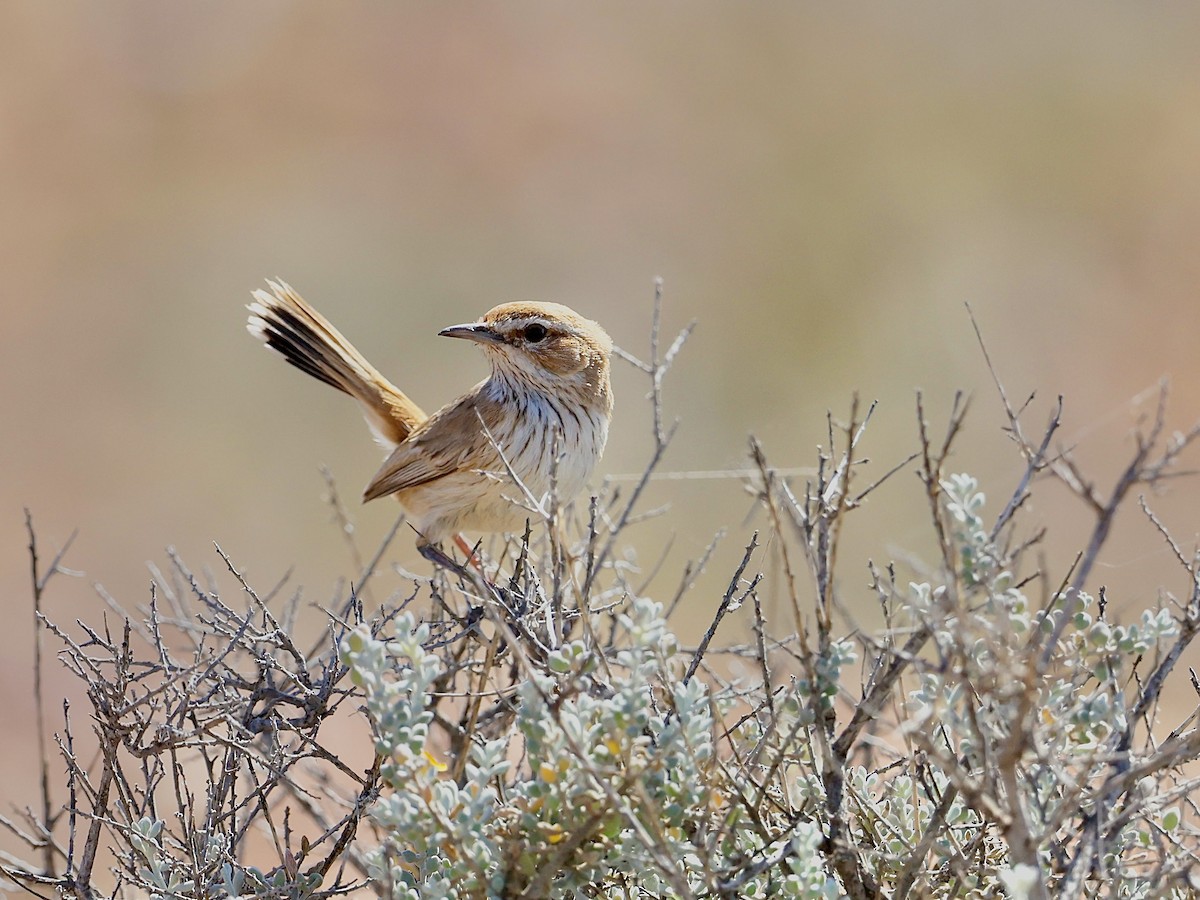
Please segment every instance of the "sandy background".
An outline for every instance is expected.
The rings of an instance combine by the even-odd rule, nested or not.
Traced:
[[[95,581],[128,605],[146,599],[152,562],[171,544],[196,568],[219,567],[215,539],[262,586],[287,572],[318,602],[354,571],[323,497],[320,463],[333,468],[369,551],[393,520],[393,506],[355,504],[379,457],[351,403],[267,355],[243,330],[245,301],[265,276],[284,276],[428,410],[484,376],[480,355],[434,333],[510,299],[557,299],[603,322],[621,346],[644,353],[654,277],[666,279],[665,329],[699,318],[699,328],[667,386],[667,407],[683,421],[666,469],[741,467],[749,431],[761,436],[777,466],[811,466],[828,409],[844,413],[854,390],[880,403],[865,449],[881,470],[914,449],[913,389],[922,387],[939,422],[958,388],[974,393],[974,408],[956,463],[984,480],[996,511],[1021,472],[963,304],[971,303],[1012,396],[1038,391],[1031,426],[1043,424],[1054,395],[1067,397],[1063,434],[1098,475],[1110,478],[1132,446],[1128,434],[1158,378],[1172,377],[1171,425],[1184,428],[1200,417],[1197,298],[1200,281],[1200,9],[1193,5],[1008,4],[990,9],[933,3],[867,11],[843,4],[536,4],[27,3],[0,6],[0,613],[1,796],[21,805],[34,799],[29,662],[30,606],[22,506],[33,510],[46,557],[78,528],[67,564],[85,575],[53,581],[45,606],[57,620],[99,617]],[[736,481],[656,484],[651,501],[673,504],[669,519],[644,531],[643,558],[654,560],[674,531],[669,582],[723,523],[733,531],[712,565],[723,576],[741,556],[749,501]],[[917,479],[906,473],[877,496],[871,521],[852,531],[843,569],[848,599],[866,603],[864,560],[927,547]],[[1119,603],[1151,603],[1159,586],[1185,592],[1188,582],[1144,520],[1129,510],[1097,575]],[[637,472],[649,449],[644,386],[630,366],[617,364],[618,414],[603,473]],[[1059,573],[1085,532],[1087,514],[1052,489],[1030,513],[1056,524],[1047,557]],[[1197,482],[1184,482],[1154,506],[1188,548],[1196,537]],[[695,621],[706,621],[717,595],[707,585],[695,595]],[[54,700],[72,687],[52,661],[47,691]],[[392,557],[422,566],[405,537]]]

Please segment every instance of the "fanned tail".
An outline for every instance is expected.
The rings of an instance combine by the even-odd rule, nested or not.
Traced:
[[[406,439],[409,433],[427,418],[423,411],[402,392],[381,375],[324,317],[308,304],[285,281],[267,281],[270,292],[260,289],[253,292],[254,301],[249,306],[248,330],[268,347],[282,355],[289,363],[317,379],[348,394],[358,401],[370,428],[379,442],[391,449]]]

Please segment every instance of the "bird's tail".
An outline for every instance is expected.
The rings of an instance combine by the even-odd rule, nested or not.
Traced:
[[[261,289],[254,291],[247,328],[255,336],[293,365],[312,376],[350,395],[359,402],[368,424],[381,444],[393,448],[404,440],[412,430],[428,417],[402,392],[383,377],[324,317],[308,304],[288,285],[281,281],[267,281],[270,292]]]

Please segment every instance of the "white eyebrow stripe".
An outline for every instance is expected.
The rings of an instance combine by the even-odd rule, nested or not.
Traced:
[[[509,319],[504,322],[502,327],[506,330],[520,331],[532,324],[540,324],[549,331],[554,331],[571,334],[576,334],[576,330],[560,320],[551,320],[542,316],[532,315],[513,319]]]

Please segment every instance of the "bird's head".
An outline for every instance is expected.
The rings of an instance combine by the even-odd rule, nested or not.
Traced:
[[[559,304],[527,301],[504,304],[491,309],[478,322],[448,327],[438,333],[443,336],[469,339],[480,344],[490,358],[495,374],[511,379],[520,379],[546,390],[565,390],[569,384],[585,390],[591,389],[607,398],[608,390],[609,360],[613,345],[610,336],[596,323]]]

